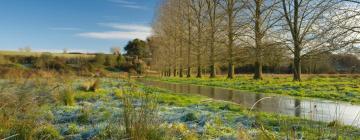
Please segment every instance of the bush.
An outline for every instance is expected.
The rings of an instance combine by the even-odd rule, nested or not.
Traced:
[[[106,55],[105,61],[104,65],[111,67],[113,67],[117,64],[116,60],[117,62],[117,57],[114,55]]]
[[[3,56],[0,56],[0,65],[7,64],[11,63],[10,62],[8,59]]]
[[[96,54],[94,60],[94,64],[98,66],[103,66],[105,64],[106,60],[106,55],[104,54]]]
[[[33,138],[38,140],[42,140],[53,139],[51,140],[61,139],[61,136],[59,132],[53,125],[48,124],[46,125],[39,127],[41,128],[36,129],[34,135],[33,133]]]

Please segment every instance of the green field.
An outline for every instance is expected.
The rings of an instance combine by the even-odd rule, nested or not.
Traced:
[[[40,56],[45,52],[27,52],[11,51],[0,51],[0,55],[7,56]],[[93,57],[96,55],[88,54],[90,55],[86,54],[72,54],[56,53],[51,53],[53,56],[60,57],[72,58],[81,57]]]
[[[130,137],[136,139],[183,139],[187,140],[202,139],[274,139],[282,139],[287,137],[309,139],[356,139],[360,137],[360,129],[342,125],[336,121],[329,123],[316,122],[293,117],[288,117],[275,114],[256,112],[251,112],[247,109],[231,103],[213,100],[200,96],[190,96],[174,93],[163,89],[146,87],[137,83],[120,79],[103,78],[99,79],[71,77],[59,77],[47,79],[21,79],[15,80],[1,79],[0,84],[1,105],[0,121],[6,123],[0,123],[0,139],[14,136],[13,139],[126,139]]]
[[[251,75],[240,75],[235,78],[230,80],[225,77],[212,78],[177,78],[171,77],[159,78],[153,77],[147,78],[153,80],[157,80],[176,83],[182,83],[200,85],[218,87],[247,91],[259,93],[273,93],[282,95],[286,95],[304,97],[311,97],[320,98],[338,101],[342,101],[360,104],[360,75],[304,75],[304,78],[302,82],[293,82],[291,75],[265,75],[263,80],[253,80]]]

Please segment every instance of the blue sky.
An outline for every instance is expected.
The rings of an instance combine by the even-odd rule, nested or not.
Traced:
[[[17,50],[23,47],[30,46],[35,51],[56,51],[61,52],[65,47],[71,51],[94,52],[109,52],[110,48],[114,46],[123,47],[130,40],[134,38],[139,38],[143,39],[151,33],[151,25],[159,0],[0,0],[0,50]]]

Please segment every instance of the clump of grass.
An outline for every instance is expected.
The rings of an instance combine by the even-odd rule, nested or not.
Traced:
[[[195,132],[187,127],[184,123],[174,123],[172,124],[168,126],[167,125],[167,130],[168,136],[172,136],[174,138],[189,140],[195,140],[199,139],[199,135]]]
[[[194,114],[196,113],[191,112],[189,113],[188,113],[185,115],[181,117],[181,120],[185,122],[191,121],[195,121],[199,118]]]
[[[100,88],[101,81],[98,79],[96,79],[92,85],[90,89],[90,91],[95,91]]]
[[[81,124],[86,124],[90,122],[90,118],[91,112],[90,107],[86,106],[85,106],[80,110],[80,114],[78,118],[77,117],[77,122]]]
[[[99,139],[133,139],[137,140],[150,139],[164,139],[171,138],[166,136],[166,132],[163,128],[159,126],[160,121],[157,115],[158,113],[158,109],[156,100],[153,95],[139,91],[138,89],[130,85],[131,86],[121,91],[116,93],[120,94],[114,96],[119,96],[118,98],[123,104],[121,116],[112,119],[107,127],[104,132],[99,135]]]
[[[60,97],[62,102],[65,103],[63,104],[67,106],[71,106],[75,105],[75,99],[74,90],[73,92],[72,88],[68,87],[68,88],[64,90]]]
[[[250,140],[251,138],[250,134],[248,133],[246,129],[242,128],[239,128],[238,133],[237,135],[238,139],[243,140]]]
[[[125,127],[125,131],[128,138],[139,139],[148,139],[148,136],[152,136],[154,131],[152,131],[157,129],[156,125],[157,123],[157,115],[156,117],[157,107],[156,102],[154,102],[154,100],[151,95],[140,92],[133,88],[129,89],[131,90],[126,91],[127,93],[128,91],[127,96],[122,99],[124,105],[123,112],[123,122]],[[135,103],[138,102],[135,106],[134,102]]]
[[[117,89],[114,91],[114,96],[118,99],[122,99],[124,96],[123,90]]]
[[[33,135],[33,139],[43,140],[47,139],[51,139],[55,140],[56,139],[60,139],[62,138],[59,132],[54,126],[50,124],[45,124],[47,125],[44,125],[34,130],[35,131]]]
[[[100,88],[101,84],[101,83],[100,79],[96,79],[95,81],[87,81],[82,84],[80,88],[81,90],[85,91],[89,91],[94,92]]]
[[[68,127],[67,134],[71,135],[79,133],[80,131],[77,125],[78,124],[72,123],[68,125]]]

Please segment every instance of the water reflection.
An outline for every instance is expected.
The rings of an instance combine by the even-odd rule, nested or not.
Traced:
[[[300,117],[301,113],[301,101],[299,99],[295,99],[295,107],[294,105],[295,111],[295,116]]]
[[[336,119],[341,121],[346,124],[350,125],[359,126],[359,122],[353,124],[353,120],[357,119],[357,115],[360,111],[360,106],[343,103],[338,103],[331,101],[322,100],[316,99],[301,99],[285,96],[275,96],[273,97],[262,101],[256,104],[255,109],[259,111],[279,113],[292,116],[303,117],[310,119],[316,120],[327,121],[332,121]],[[243,106],[249,108],[257,101],[265,97],[267,97],[270,95],[241,92],[241,91],[209,87],[203,86],[199,86],[187,84],[175,84],[162,82],[150,81],[140,81],[146,85],[158,87],[167,89],[178,93],[191,94],[197,94],[209,97],[214,99],[234,102]]]

